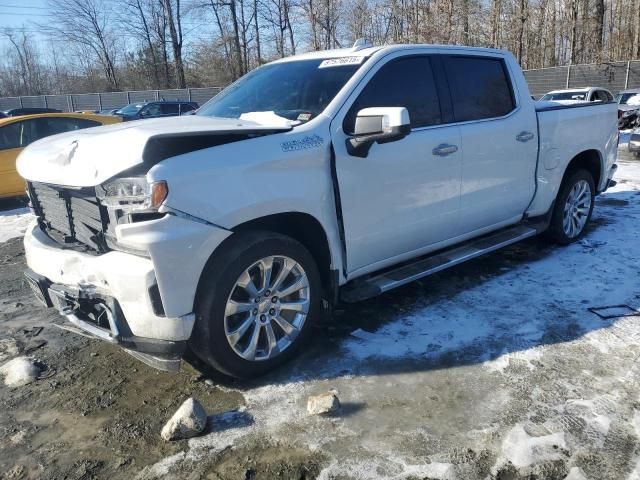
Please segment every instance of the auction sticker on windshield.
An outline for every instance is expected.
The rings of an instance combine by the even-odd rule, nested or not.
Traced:
[[[336,67],[346,65],[356,65],[360,64],[364,61],[365,57],[363,56],[350,56],[348,57],[341,57],[329,59],[325,60],[321,62],[318,68]]]

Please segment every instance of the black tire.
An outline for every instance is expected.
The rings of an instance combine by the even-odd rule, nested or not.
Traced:
[[[304,246],[292,238],[277,233],[262,231],[236,233],[216,252],[206,268],[199,286],[195,306],[196,320],[189,344],[192,351],[202,361],[224,374],[238,378],[250,378],[262,375],[292,358],[308,340],[315,324],[321,316],[321,282],[317,266],[312,256]],[[289,346],[273,358],[257,361],[246,360],[234,351],[229,342],[225,333],[225,308],[230,295],[243,272],[259,260],[274,255],[283,255],[295,261],[303,268],[308,278],[310,302],[308,313],[298,335]]]
[[[545,233],[547,238],[554,242],[562,245],[566,245],[576,241],[582,237],[590,221],[592,214],[595,201],[595,184],[592,176],[586,169],[577,169],[571,172],[568,172],[561,186],[554,205],[551,221],[548,229]],[[564,213],[564,209],[571,191],[576,184],[583,180],[588,183],[590,191],[591,202],[586,221],[584,225],[577,235],[573,236],[569,236],[565,231],[563,227]]]

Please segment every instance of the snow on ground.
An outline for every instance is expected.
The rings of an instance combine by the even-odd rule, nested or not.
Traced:
[[[6,211],[0,211],[0,242],[4,242],[12,238],[23,236],[29,223],[33,217],[29,211],[29,209],[25,207],[26,208],[19,208]]]
[[[586,308],[624,304],[640,308],[640,162],[619,161],[618,185],[598,198],[591,230],[582,241],[567,247],[552,247],[537,238],[433,277],[421,283],[350,308],[334,321],[359,324],[329,352],[315,352],[252,387],[240,389],[247,410],[213,415],[213,425],[222,414],[225,426],[189,442],[183,456],[173,456],[170,471],[217,454],[230,446],[240,447],[260,440],[306,448],[325,454],[328,463],[319,478],[400,478],[471,479],[503,474],[536,475],[540,478],[637,478],[640,426],[637,409],[640,374],[636,360],[640,355],[640,316],[601,319]],[[308,395],[335,388],[343,406],[342,414],[329,417],[307,416],[304,406]],[[151,467],[142,471],[139,478],[156,478]],[[378,319],[377,327],[365,329],[366,318]]]
[[[617,178],[619,184],[598,198],[591,230],[582,241],[564,248],[547,246],[542,240],[533,239],[378,298],[349,308],[334,321],[354,328],[323,351],[313,350],[293,365],[239,392],[245,397],[245,407],[231,412],[211,412],[209,434],[189,441],[185,450],[141,471],[139,478],[157,478],[230,449],[264,440],[321,452],[328,459],[320,478],[330,479],[340,475],[359,479],[425,477],[437,479],[475,479],[510,471],[552,478],[551,470],[573,479],[640,478],[640,416],[638,409],[640,338],[638,315],[603,320],[586,309],[623,304],[640,309],[640,162],[620,160]],[[324,417],[308,416],[305,411],[306,396],[335,388],[344,407],[339,415]],[[32,217],[26,208],[0,212],[0,242],[22,235]]]

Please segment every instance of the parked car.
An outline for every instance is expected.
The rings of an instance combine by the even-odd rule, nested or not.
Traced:
[[[61,111],[56,109],[48,108],[41,108],[37,107],[31,108],[26,107],[22,108],[22,107],[7,110],[0,112],[0,118],[4,118],[18,116],[35,114],[46,113],[61,113]]]
[[[123,107],[120,107],[116,108],[112,108],[99,110],[99,111],[95,113],[98,113],[102,115],[114,115]]]
[[[28,180],[30,198],[38,220],[27,230],[24,240],[28,269],[25,275],[43,304],[56,307],[77,329],[120,346],[157,369],[176,370],[187,344],[199,358],[228,375],[244,378],[262,374],[292,357],[315,332],[312,326],[337,303],[363,300],[541,232],[562,245],[582,237],[592,215],[594,197],[612,185],[617,151],[616,104],[603,102],[580,107],[533,101],[516,58],[507,51],[456,46],[404,45],[373,47],[358,43],[351,49],[314,52],[275,61],[251,72],[202,106],[196,115],[70,133],[43,140],[27,148],[17,161],[20,174]]]
[[[616,96],[616,100],[618,103],[618,107],[619,129],[626,129],[640,127],[640,89],[631,89],[622,91]]]
[[[16,159],[22,150],[33,142],[42,138],[60,133],[113,123],[122,121],[119,117],[111,117],[83,114],[55,113],[47,113],[43,114],[27,115],[0,119],[0,198],[12,197],[25,195],[25,182],[18,174],[16,170]]]
[[[628,148],[629,152],[633,154],[636,158],[640,158],[640,129],[636,129],[631,133],[630,138],[628,144]]]
[[[597,87],[585,87],[583,88],[578,88],[558,90],[552,91],[541,97],[539,101],[552,101],[568,105],[576,103],[597,102],[609,103],[614,101],[614,97],[608,90]]]
[[[123,121],[152,118],[178,116],[198,108],[198,104],[194,102],[172,101],[164,101],[132,103],[114,112],[114,114],[122,117]]]

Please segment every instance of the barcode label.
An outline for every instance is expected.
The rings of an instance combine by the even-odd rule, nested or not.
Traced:
[[[341,57],[329,59],[325,60],[321,62],[318,68],[324,68],[341,66],[346,65],[357,65],[362,63],[365,57],[361,56],[350,56],[348,57]]]

